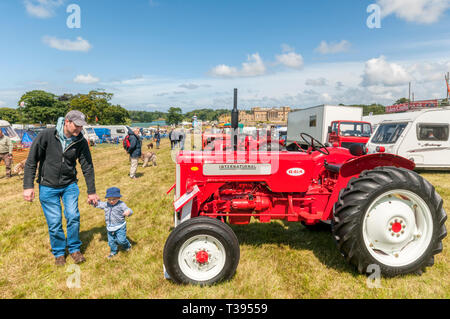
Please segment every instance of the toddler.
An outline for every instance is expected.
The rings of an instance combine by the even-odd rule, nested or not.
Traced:
[[[109,260],[118,254],[118,245],[122,246],[123,249],[128,252],[131,248],[131,245],[126,236],[126,222],[125,218],[130,216],[134,213],[124,202],[120,200],[121,196],[119,188],[113,187],[107,190],[106,196],[107,202],[98,201],[97,208],[103,209],[105,213],[105,219],[107,228],[108,242],[110,249],[110,253],[108,256]]]

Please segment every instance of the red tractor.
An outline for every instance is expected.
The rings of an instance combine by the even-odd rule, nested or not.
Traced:
[[[309,149],[258,151],[237,149],[236,136],[234,148],[225,151],[203,152],[185,151],[178,153],[176,165],[176,183],[171,189],[175,189],[174,214],[175,227],[167,239],[164,249],[164,268],[169,277],[178,283],[209,285],[231,278],[237,269],[240,253],[238,238],[227,224],[248,225],[253,217],[263,224],[279,219],[289,222],[300,222],[310,229],[325,224],[331,224],[332,236],[345,259],[362,273],[366,272],[368,266],[374,264],[380,267],[381,274],[388,277],[410,273],[419,273],[426,267],[434,264],[434,255],[442,252],[442,240],[447,234],[445,224],[446,214],[443,208],[443,201],[430,183],[414,172],[414,163],[402,157],[384,153],[365,155],[362,145],[355,145],[348,149],[336,147],[327,147],[307,134],[301,134],[300,138],[309,145]]]

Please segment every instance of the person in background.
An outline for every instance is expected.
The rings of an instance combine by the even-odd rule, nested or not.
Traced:
[[[38,165],[39,198],[47,222],[52,251],[57,266],[64,266],[66,262],[65,257],[66,246],[76,265],[86,260],[80,251],[82,243],[79,238],[80,224],[80,214],[78,206],[79,194],[76,165],[78,159],[87,185],[88,203],[97,205],[99,198],[96,194],[94,167],[88,143],[81,132],[86,123],[85,114],[75,110],[69,112],[65,118],[59,118],[56,127],[44,130],[34,140],[25,165],[23,187],[24,200],[31,202],[35,199],[34,181]],[[64,214],[67,224],[67,239],[64,232],[62,224],[62,211],[61,200],[64,206]]]
[[[178,138],[180,150],[184,150],[184,146],[186,137],[186,134],[184,128],[181,128],[179,132]]]
[[[4,161],[6,168],[6,178],[12,178],[11,169],[13,156],[12,155],[13,149],[13,145],[9,137],[5,135],[4,134],[2,130],[0,128],[0,164],[2,160],[3,161]]]
[[[139,134],[141,129],[137,128],[133,128],[135,129],[131,131],[129,131],[130,139],[129,137],[130,142],[130,146],[128,150],[128,152],[130,156],[131,165],[130,170],[130,178],[135,179],[137,178],[136,175],[139,159],[141,157],[142,153],[142,142]]]
[[[174,135],[175,133],[173,129],[169,132],[169,138],[171,146],[171,150],[173,150],[175,145]]]
[[[160,147],[161,135],[159,129],[158,129],[155,134],[154,137],[154,138],[156,142],[156,148],[159,149]]]

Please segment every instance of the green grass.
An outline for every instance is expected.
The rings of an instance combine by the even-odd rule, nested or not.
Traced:
[[[121,253],[112,261],[106,260],[109,250],[107,243],[105,224],[102,211],[87,205],[86,187],[81,172],[79,185],[81,190],[80,202],[82,250],[88,262],[81,265],[81,288],[68,288],[66,283],[71,274],[67,271],[72,262],[69,256],[66,268],[56,268],[51,254],[46,222],[38,200],[29,204],[22,199],[22,182],[17,176],[10,180],[0,179],[0,298],[159,298],[163,299],[230,298],[450,298],[450,254],[448,248],[449,238],[444,239],[444,251],[436,257],[434,266],[430,268],[421,276],[410,275],[391,279],[381,279],[382,288],[372,289],[367,286],[367,276],[359,274],[341,257],[329,233],[308,231],[298,223],[273,222],[269,224],[253,223],[247,226],[232,226],[240,242],[241,258],[235,277],[231,280],[212,287],[180,286],[164,279],[162,267],[163,247],[173,225],[172,202],[173,194],[166,195],[166,191],[174,183],[175,169],[166,141],[158,152],[158,168],[137,168],[142,177],[135,181],[128,179],[129,162],[121,146],[99,146],[92,150],[95,166],[98,195],[103,198],[108,187],[116,186],[122,189],[123,199],[135,212],[128,220],[128,236],[134,245],[131,253]],[[444,199],[446,212],[450,211],[450,173],[439,172],[421,174],[433,184]],[[4,176],[4,165],[0,169],[0,176]]]

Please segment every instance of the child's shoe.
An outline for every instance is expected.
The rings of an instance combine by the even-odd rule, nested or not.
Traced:
[[[111,253],[106,257],[109,259],[110,259],[114,258],[117,254],[118,253]]]

